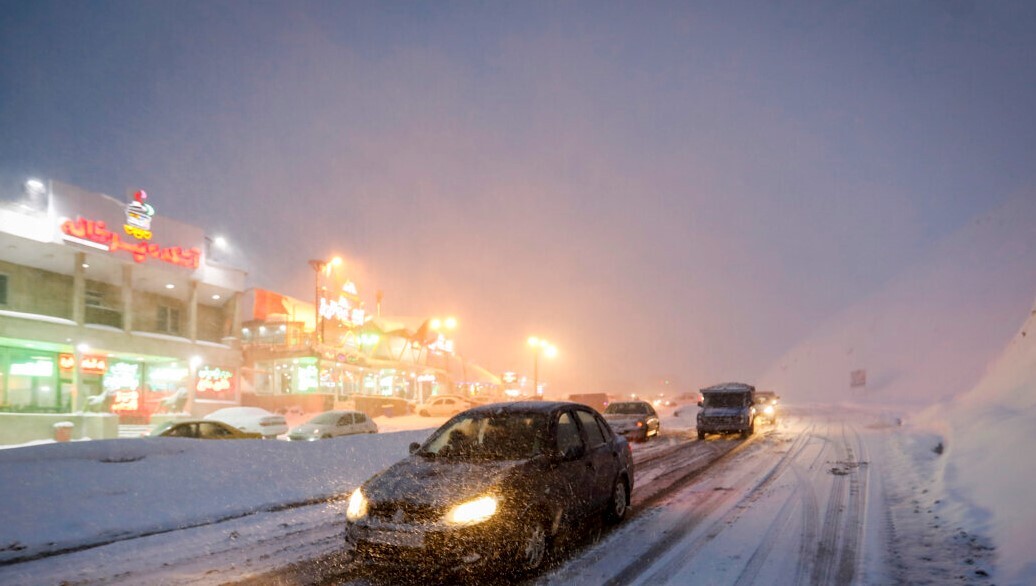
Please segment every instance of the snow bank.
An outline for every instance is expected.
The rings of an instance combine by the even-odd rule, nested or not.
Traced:
[[[994,539],[998,552],[998,578],[1010,584],[1036,584],[1036,563],[1032,549],[1036,539],[1036,513],[1032,483],[1036,478],[1036,459],[1032,455],[1036,439],[1036,307],[1022,327],[1012,339],[1001,356],[974,388],[958,397],[929,409],[919,416],[919,421],[940,432],[945,438],[944,484],[956,500],[973,504],[971,523],[987,532]]]

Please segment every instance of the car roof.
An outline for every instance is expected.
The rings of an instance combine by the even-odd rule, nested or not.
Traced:
[[[464,413],[477,413],[481,414],[500,413],[539,413],[550,414],[567,408],[576,407],[583,410],[592,411],[593,409],[580,403],[564,401],[517,401],[511,402],[492,403],[485,405],[479,405],[468,410]]]
[[[728,382],[715,385],[701,389],[701,392],[710,392],[714,393],[719,392],[744,392],[748,391],[755,392],[755,387],[749,384],[732,382]]]

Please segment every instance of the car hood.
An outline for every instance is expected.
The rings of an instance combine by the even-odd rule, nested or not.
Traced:
[[[608,422],[635,422],[638,420],[644,420],[649,416],[642,414],[605,414],[604,417]]]
[[[290,433],[300,435],[318,434],[328,430],[330,426],[319,424],[305,423],[307,424],[302,424],[292,429]]]
[[[471,462],[440,458],[429,458],[415,455],[397,463],[371,479],[363,487],[364,495],[372,502],[404,500],[414,504],[440,506],[478,496],[499,483],[512,471],[527,464],[528,461],[483,461]]]
[[[710,407],[701,409],[701,415],[708,417],[730,417],[742,415],[746,410],[746,408],[718,407]]]

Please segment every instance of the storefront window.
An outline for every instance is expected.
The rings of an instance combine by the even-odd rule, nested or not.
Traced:
[[[109,365],[108,370],[103,379],[103,388],[111,403],[111,411],[116,412],[136,412],[142,410],[141,383],[142,367],[141,363],[127,362],[114,362]]]
[[[7,364],[6,386],[2,403],[5,410],[36,410],[55,411],[62,407],[57,377],[56,355],[47,353],[32,353],[17,351],[10,351]]]

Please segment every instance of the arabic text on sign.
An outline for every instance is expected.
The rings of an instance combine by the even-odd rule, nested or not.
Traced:
[[[128,252],[140,264],[150,256],[158,260],[179,266],[194,269],[198,268],[202,252],[196,248],[184,249],[178,246],[170,247],[164,247],[148,242],[136,242],[126,241],[118,234],[108,229],[104,221],[89,220],[79,217],[75,221],[67,220],[61,226],[63,233],[74,239],[104,245],[112,252],[120,250]]]

